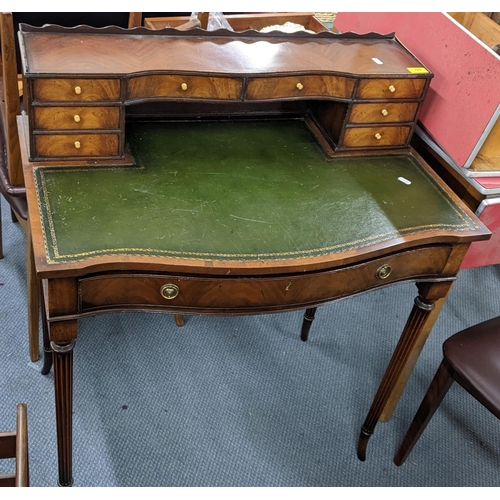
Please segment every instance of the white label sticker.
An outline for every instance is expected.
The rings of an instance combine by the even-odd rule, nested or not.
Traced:
[[[403,177],[398,177],[398,180],[407,185],[410,185],[411,183],[412,182]]]
[[[375,57],[373,57],[372,60],[376,63],[380,65],[384,64],[383,63],[381,60]]]

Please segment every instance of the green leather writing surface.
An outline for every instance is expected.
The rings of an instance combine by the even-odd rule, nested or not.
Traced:
[[[435,229],[461,231],[475,229],[474,223],[449,197],[410,154],[329,158],[323,151],[302,120],[271,120],[267,121],[159,123],[127,123],[127,138],[137,164],[130,166],[54,167],[36,167],[35,176],[48,262],[65,262],[98,255],[126,254],[137,255],[160,255],[210,260],[244,260],[294,258],[319,255],[360,247],[417,232]]]

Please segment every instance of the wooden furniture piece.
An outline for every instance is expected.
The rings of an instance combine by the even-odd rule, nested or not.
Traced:
[[[128,28],[132,28],[142,26],[142,12],[130,12],[129,15],[128,24]]]
[[[358,457],[364,461],[367,442],[378,421],[389,419],[471,242],[489,238],[489,232],[408,145],[432,74],[392,36],[321,33],[246,33],[135,29],[129,30],[22,26],[20,33],[26,88],[25,114],[18,119],[37,274],[43,281],[47,341],[53,353],[60,485],[72,485],[72,362],[79,318],[92,314],[130,309],[196,314],[257,314],[306,308],[306,331],[317,306],[342,297],[407,280],[417,281],[418,296],[364,423],[358,445]]]
[[[17,405],[16,430],[9,432],[0,432],[0,459],[15,459],[15,472],[10,474],[0,474],[0,487],[25,487],[29,486],[29,471],[28,448],[27,411],[26,404],[22,403]]]
[[[11,207],[13,218],[18,221],[26,234],[26,259],[29,344],[30,359],[34,362],[39,359],[39,287],[36,279],[31,241],[29,234],[28,214],[17,128],[16,118],[20,113],[20,102],[14,38],[14,27],[11,13],[0,13],[0,43],[1,65],[0,92],[0,191]],[[0,224],[0,257],[4,257],[1,242],[1,221]]]
[[[490,48],[494,50],[496,46],[500,47],[500,25],[484,13],[480,12],[449,12],[448,14],[465,28],[482,41]]]
[[[454,381],[460,385],[500,420],[500,316],[492,319],[466,329],[454,335],[446,340],[443,345],[443,359],[411,424],[394,457],[394,463],[399,466],[403,464],[410,453]]]

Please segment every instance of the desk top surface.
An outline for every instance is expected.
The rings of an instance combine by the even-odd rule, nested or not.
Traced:
[[[136,164],[129,166],[40,166],[33,169],[47,264],[54,266],[84,262],[93,258],[111,258],[122,263],[144,257],[175,261],[198,262],[199,266],[217,266],[218,262],[266,265],[284,261],[295,262],[329,258],[346,252],[361,253],[367,249],[395,245],[414,239],[429,240],[437,234],[440,242],[486,233],[409,153],[365,156],[330,157],[325,154],[302,119],[291,120],[192,122],[133,122],[128,125],[128,139]]]
[[[49,27],[32,32],[20,30],[25,75],[85,74],[100,75],[128,75],[147,71],[190,72],[242,75],[274,73],[325,72],[370,76],[385,75],[412,76],[416,68],[427,77],[431,76],[421,63],[393,37],[374,34],[362,36],[354,34],[350,37],[327,33],[311,35],[303,33],[299,36],[280,34],[268,35],[250,32],[226,35],[198,30],[185,33],[174,30],[158,31],[142,29],[138,32],[134,30],[120,30],[116,33],[98,29],[77,30],[54,27],[52,32]]]

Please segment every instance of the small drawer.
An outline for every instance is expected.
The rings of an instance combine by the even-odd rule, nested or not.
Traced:
[[[118,101],[120,98],[120,81],[116,79],[49,79],[42,78],[33,80],[33,97],[35,101],[47,101],[51,102],[62,101],[71,101],[75,102],[88,101]]]
[[[119,129],[120,107],[56,107],[33,107],[34,127],[37,130],[67,130],[90,129]]]
[[[354,89],[355,79],[343,77],[323,75],[301,75],[303,76],[271,77],[253,78],[249,79],[245,98],[248,100],[273,99],[291,97],[295,98],[308,97],[325,97],[350,98]]]
[[[409,126],[390,127],[384,126],[375,126],[373,127],[354,127],[346,129],[342,143],[344,147],[349,148],[379,147],[402,146],[406,145],[411,129]]]
[[[387,102],[385,103],[359,103],[353,105],[349,119],[349,123],[380,123],[403,122],[412,122],[415,118],[419,103],[409,103]]]
[[[119,145],[118,134],[110,133],[105,133],[101,134],[37,134],[34,136],[36,157],[72,157],[95,156],[103,156],[105,157],[118,155]]]
[[[420,98],[425,87],[426,79],[365,79],[360,81],[356,93],[356,98],[365,99],[379,99]]]
[[[185,75],[146,75],[148,76],[133,77],[129,79],[127,87],[127,99],[144,99],[156,97],[189,98],[213,99],[222,100],[235,100],[241,98],[242,88],[242,80],[235,78],[191,76]]]
[[[278,277],[246,277],[236,278],[214,277],[183,277],[168,275],[127,274],[121,273],[85,278],[79,280],[79,312],[87,312],[134,307],[144,309],[162,309],[182,311],[205,312],[214,311],[243,312],[270,311],[278,309],[291,309],[324,302],[401,280],[440,276],[450,254],[451,247],[445,246],[411,250],[395,255],[374,259],[364,263],[335,270],[304,274],[294,274]]]

